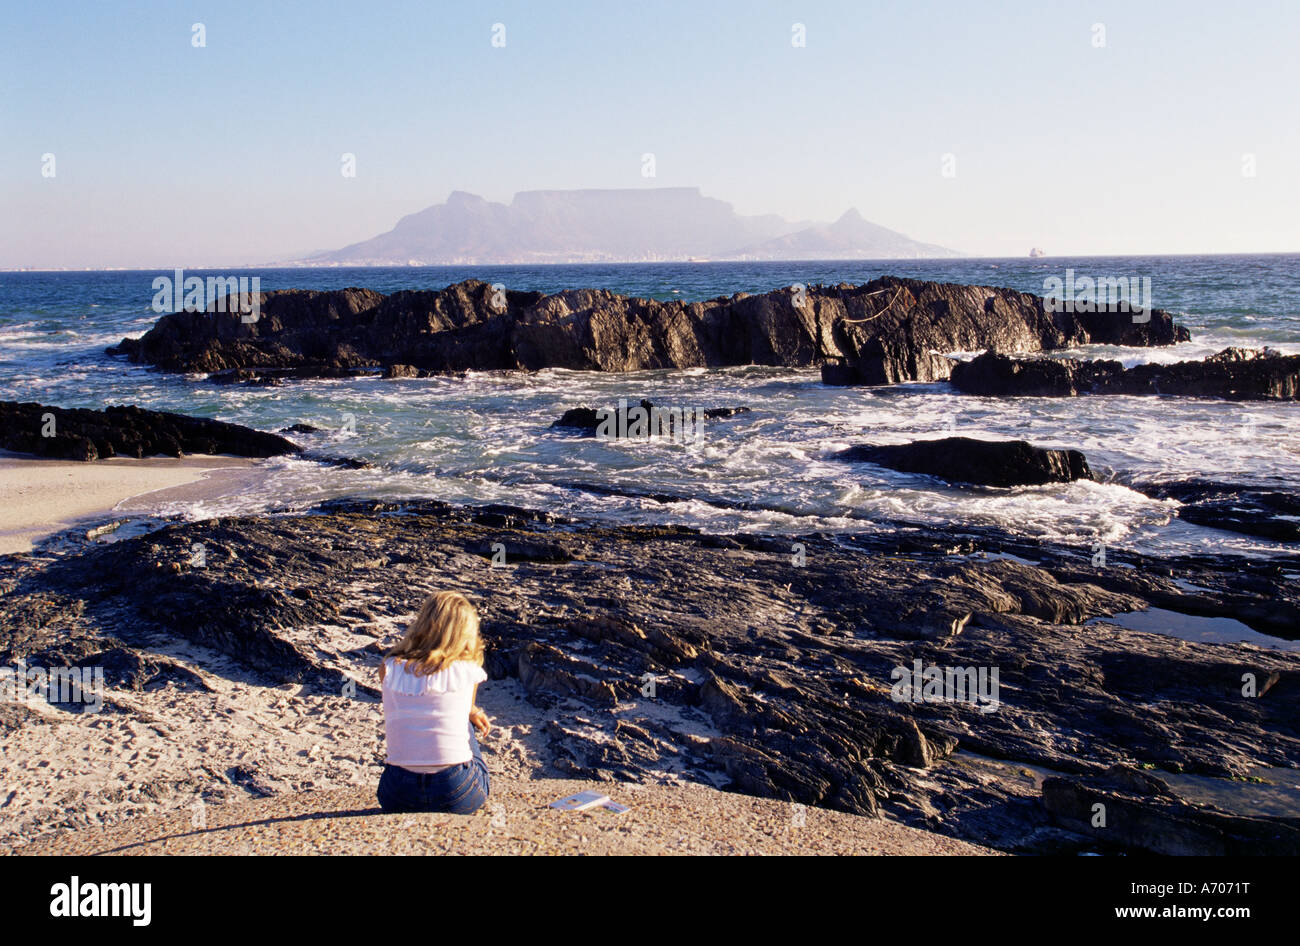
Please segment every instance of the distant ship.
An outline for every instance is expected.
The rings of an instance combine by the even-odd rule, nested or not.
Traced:
[[[1038,258],[1043,257],[1046,255],[1044,250],[1038,247],[1033,247],[1029,253],[1029,258]]]

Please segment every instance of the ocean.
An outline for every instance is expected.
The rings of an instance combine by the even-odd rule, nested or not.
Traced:
[[[151,308],[157,271],[0,273],[0,397],[74,408],[126,404],[210,417],[272,431],[303,423],[323,429],[298,441],[324,453],[367,458],[374,466],[353,471],[294,459],[271,460],[260,483],[222,500],[158,503],[151,513],[192,518],[302,508],[333,497],[433,498],[460,503],[502,502],[605,522],[682,524],[713,532],[754,531],[790,534],[895,528],[898,524],[991,526],[1038,539],[1170,555],[1222,552],[1263,555],[1293,547],[1182,522],[1173,503],[1150,499],[1125,485],[1138,479],[1205,477],[1259,485],[1292,485],[1300,478],[1300,452],[1294,436],[1299,405],[1143,397],[985,398],[957,395],[945,384],[908,384],[885,388],[824,388],[817,371],[753,367],[605,374],[557,370],[394,381],[375,379],[297,381],[275,388],[214,385],[196,377],[165,374],[106,354],[105,347],[146,331],[159,316]],[[859,283],[886,274],[1042,293],[1050,276],[1150,277],[1153,305],[1173,312],[1194,340],[1169,349],[1120,349],[1096,346],[1064,354],[1118,358],[1126,364],[1197,359],[1231,345],[1300,353],[1300,255],[1220,256],[357,268],[186,271],[186,275],[259,275],[262,289],[437,289],[467,278],[545,292],[591,287],[653,298],[694,300],[805,283]],[[947,435],[1024,439],[1041,446],[1082,449],[1101,481],[1008,490],[949,486],[925,477],[836,461],[831,454],[853,444],[902,442]],[[611,405],[644,397],[680,408],[748,406],[753,412],[708,423],[699,444],[604,442],[553,431],[549,425],[569,407]],[[600,493],[576,486],[587,483],[616,492],[673,494],[679,503]]]

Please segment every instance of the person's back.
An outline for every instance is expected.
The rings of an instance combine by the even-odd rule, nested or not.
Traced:
[[[428,599],[400,642],[387,653],[380,668],[388,759],[376,793],[384,811],[436,811],[469,815],[487,800],[490,780],[473,731],[476,726],[485,736],[491,730],[486,715],[474,705],[477,686],[487,678],[482,668],[483,646],[478,633],[478,618],[472,605],[458,592],[441,592]]]

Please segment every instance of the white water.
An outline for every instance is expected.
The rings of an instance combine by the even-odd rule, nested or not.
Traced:
[[[1233,551],[1268,554],[1288,547],[1186,523],[1175,517],[1177,504],[1150,499],[1122,485],[1135,479],[1203,477],[1270,485],[1300,480],[1300,451],[1294,439],[1298,405],[1164,398],[987,399],[957,395],[945,384],[913,384],[884,389],[823,388],[815,371],[749,368],[607,375],[556,370],[537,373],[472,373],[462,379],[308,381],[277,388],[224,387],[142,368],[104,354],[103,347],[152,326],[150,273],[0,274],[0,396],[71,407],[127,403],[231,421],[270,431],[304,422],[330,431],[296,439],[321,453],[365,457],[376,467],[354,471],[293,460],[270,460],[263,483],[228,499],[159,507],[155,512],[195,517],[302,506],[337,496],[428,497],[454,502],[501,502],[623,522],[675,522],[707,529],[793,532],[870,529],[872,519],[948,525],[990,525],[1051,540],[1132,548],[1155,554]],[[1152,274],[1156,305],[1178,311],[1195,341],[1163,350],[1096,347],[1059,354],[1161,362],[1198,358],[1231,344],[1299,351],[1300,257],[1218,257],[1055,261],[897,261],[886,263],[732,264],[431,270],[271,271],[262,273],[265,288],[369,285],[381,290],[436,287],[470,276],[548,291],[573,285],[602,285],[629,294],[692,298],[806,282],[863,281],[884,272],[1041,291],[1043,276],[1069,265],[1079,272]],[[831,453],[858,443],[895,443],[954,434],[1081,449],[1103,482],[1007,490],[952,487],[928,478],[832,460]],[[698,450],[668,443],[605,443],[549,429],[566,408],[609,406],[643,396],[669,407],[749,406],[753,413],[707,422]],[[556,485],[574,482],[693,498],[679,503],[590,494]],[[751,504],[749,511],[719,508],[718,501]],[[339,433],[351,413],[356,433]]]

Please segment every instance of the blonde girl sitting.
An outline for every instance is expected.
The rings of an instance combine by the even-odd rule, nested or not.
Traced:
[[[487,715],[475,705],[477,686],[488,678],[482,667],[484,646],[479,634],[479,618],[472,604],[458,592],[442,591],[428,598],[400,641],[386,653],[380,668],[387,752],[387,761],[377,789],[377,799],[383,811],[424,811],[470,814],[484,804],[489,794],[489,776],[473,729],[486,737],[491,729]]]

